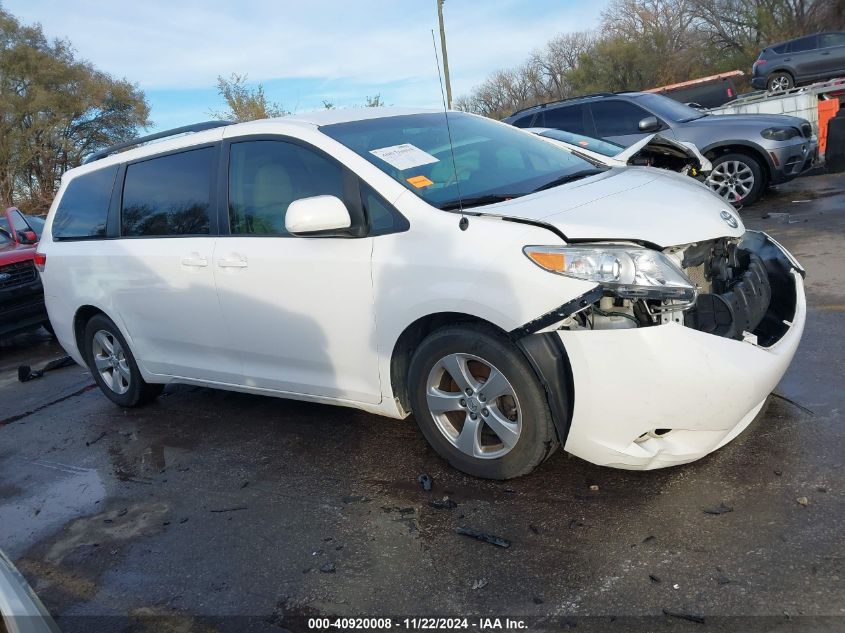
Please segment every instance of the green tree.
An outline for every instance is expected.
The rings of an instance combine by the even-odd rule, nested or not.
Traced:
[[[218,93],[226,101],[227,109],[223,111],[209,111],[212,117],[225,120],[241,122],[260,119],[281,117],[290,114],[279,104],[268,101],[264,92],[263,85],[259,84],[253,88],[247,84],[248,76],[234,73],[228,79],[218,75]]]
[[[118,80],[94,68],[90,63],[78,59],[70,43],[64,40],[48,41],[39,25],[24,26],[13,16],[0,7],[0,204],[13,204],[34,213],[45,213],[58,189],[61,176],[66,170],[79,165],[86,155],[113,144],[135,138],[139,129],[149,125],[149,108],[141,91],[126,80]]]

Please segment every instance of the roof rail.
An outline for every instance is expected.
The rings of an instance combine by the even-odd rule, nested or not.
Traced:
[[[181,134],[198,132],[230,125],[235,122],[230,121],[212,120],[204,122],[188,125],[159,132],[120,143],[111,146],[102,150],[92,153],[83,160],[83,164],[91,163],[123,150],[148,142]]]
[[[594,93],[575,96],[548,102],[532,105],[515,111],[509,116],[513,116],[534,108],[539,108],[541,109],[551,105],[555,105],[561,103],[569,101],[583,99],[593,97],[603,97],[614,96],[621,93],[607,92],[600,92],[598,93]]]

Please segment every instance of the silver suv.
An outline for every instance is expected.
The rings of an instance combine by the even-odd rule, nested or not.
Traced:
[[[785,182],[799,175],[812,165],[817,151],[817,142],[809,122],[800,118],[781,115],[711,115],[658,94],[637,92],[622,93],[603,93],[535,106],[517,112],[506,118],[506,122],[521,128],[538,127],[554,128],[605,139],[628,146],[647,135],[654,133],[695,144],[714,166],[706,184],[735,206],[750,205],[758,199],[765,187]]]

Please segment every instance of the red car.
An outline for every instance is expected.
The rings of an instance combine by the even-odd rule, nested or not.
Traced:
[[[0,337],[28,329],[36,328],[42,325],[50,329],[50,325],[45,306],[42,284],[34,263],[38,238],[36,233],[17,209],[13,207],[6,210],[4,215],[0,217]]]

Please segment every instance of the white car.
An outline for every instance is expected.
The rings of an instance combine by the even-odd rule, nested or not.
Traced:
[[[751,422],[785,371],[799,343],[806,318],[802,270],[792,257],[765,234],[745,230],[733,208],[688,177],[655,168],[600,168],[525,131],[466,113],[439,111],[378,108],[342,110],[231,125],[215,122],[153,136],[194,131],[119,152],[125,145],[101,152],[65,175],[37,253],[49,314],[59,341],[77,362],[90,368],[103,393],[120,406],[136,406],[155,397],[165,383],[183,383],[348,406],[394,418],[413,415],[429,443],[456,468],[480,477],[507,478],[529,473],[558,447],[596,464],[632,469],[650,469],[693,461],[729,442]]]
[[[527,131],[534,133],[573,152],[579,153],[586,158],[608,166],[652,166],[678,172],[693,177],[702,179],[712,171],[712,164],[698,149],[693,143],[677,141],[658,134],[651,134],[641,139],[627,148],[607,140],[598,139],[553,128],[527,128]]]

